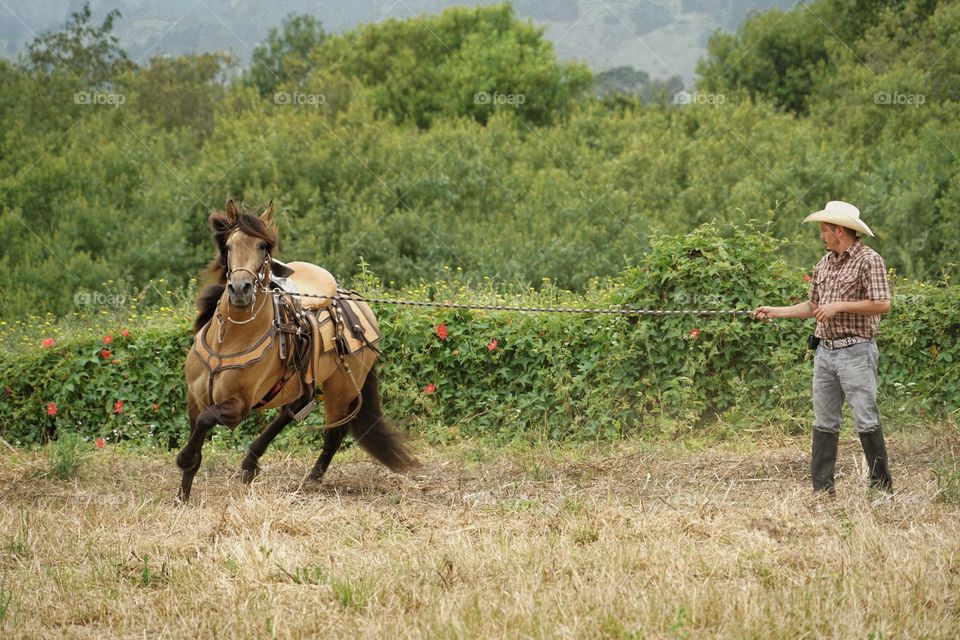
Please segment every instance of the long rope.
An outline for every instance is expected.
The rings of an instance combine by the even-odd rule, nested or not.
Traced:
[[[379,304],[452,309],[522,312],[527,313],[562,313],[595,315],[660,316],[669,316],[692,315],[698,316],[715,315],[748,315],[753,312],[749,310],[730,309],[661,310],[653,309],[618,308],[539,307],[504,305],[491,305],[401,300],[373,298],[351,295],[330,295],[299,293],[290,293],[289,295],[304,298],[332,300],[337,299]]]

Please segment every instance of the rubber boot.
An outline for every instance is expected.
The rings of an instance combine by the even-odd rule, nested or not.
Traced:
[[[814,492],[826,492],[831,495],[835,495],[834,480],[834,473],[837,457],[839,438],[839,433],[829,433],[814,429],[813,434],[811,465],[811,476]]]
[[[859,434],[869,471],[871,488],[892,494],[892,478],[889,470],[888,457],[882,430],[878,427],[874,432]]]

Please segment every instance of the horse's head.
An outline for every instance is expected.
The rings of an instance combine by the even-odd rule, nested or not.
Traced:
[[[224,212],[214,212],[210,217],[210,224],[219,253],[216,263],[222,270],[230,303],[235,307],[244,308],[251,305],[259,291],[266,289],[272,274],[282,277],[290,276],[289,269],[278,264],[272,264],[272,254],[277,245],[278,233],[273,221],[274,207],[271,201],[260,214],[239,207],[233,199],[229,199]]]

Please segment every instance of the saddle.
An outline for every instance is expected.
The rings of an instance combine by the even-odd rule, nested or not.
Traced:
[[[265,405],[274,398],[292,376],[299,373],[303,395],[311,395],[316,383],[329,377],[337,367],[343,366],[343,359],[369,348],[379,352],[376,345],[383,338],[373,314],[356,292],[340,289],[332,275],[324,269],[308,263],[294,262],[286,265],[295,272],[287,278],[275,278],[271,284],[274,291],[275,325],[279,333],[280,357],[284,364],[284,374],[259,405]],[[337,357],[324,360],[324,356],[335,352]]]
[[[319,300],[324,304],[316,305],[317,299],[301,298],[284,291],[277,297],[279,328],[284,344],[281,348],[281,358],[289,368],[301,371],[305,384],[312,384],[329,376],[332,371],[327,371],[320,359],[334,351],[340,360],[369,348],[379,352],[376,345],[382,340],[382,334],[367,305],[360,303],[358,293],[338,288],[329,299]],[[294,361],[290,361],[290,354],[296,355]]]
[[[305,293],[318,297],[298,298],[301,306],[305,309],[316,310],[328,306],[332,299],[339,291],[334,277],[326,270],[313,264],[302,262],[294,262],[286,264],[276,260],[271,261],[293,270],[293,274],[286,278],[272,278],[272,284],[281,291],[293,294]]]
[[[359,304],[360,295],[355,292],[339,288],[333,276],[326,270],[313,264],[302,262],[293,262],[284,265],[295,272],[287,278],[276,278],[272,281],[275,288],[283,295],[289,316],[284,321],[295,320],[303,333],[319,334],[320,339],[314,343],[321,346],[313,351],[316,358],[336,349],[341,358],[352,355],[368,347],[373,348],[382,338],[376,322],[367,306]],[[301,311],[306,312],[306,320],[309,325],[300,321]],[[310,297],[302,297],[298,294],[306,294]]]

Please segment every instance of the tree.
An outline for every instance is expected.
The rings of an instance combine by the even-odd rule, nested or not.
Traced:
[[[699,86],[701,90],[716,93],[735,92],[744,89],[752,98],[763,97],[773,100],[780,108],[800,114],[807,112],[807,100],[821,76],[830,70],[827,39],[832,37],[827,26],[805,6],[786,13],[779,10],[754,15],[742,24],[735,35],[719,33],[713,35],[708,44],[707,58],[698,64]]]
[[[313,68],[356,80],[368,89],[379,113],[399,123],[413,122],[421,128],[428,128],[438,117],[467,115],[484,124],[497,111],[514,113],[527,122],[538,125],[548,124],[567,113],[589,87],[592,79],[588,70],[582,64],[558,62],[552,43],[543,37],[543,30],[527,22],[518,21],[510,4],[473,8],[453,7],[436,16],[424,16],[402,21],[393,19],[361,27],[350,33],[329,38],[310,56]]]
[[[187,55],[176,58],[153,58],[149,67],[125,78],[124,83],[133,93],[131,104],[132,109],[147,120],[169,130],[179,127],[187,127],[198,133],[202,140],[213,130],[215,108],[225,94],[226,89],[221,77],[224,70],[234,63],[229,55],[215,53]]]
[[[32,72],[44,72],[51,75],[62,74],[72,75],[82,81],[88,88],[100,88],[132,67],[125,53],[119,46],[117,38],[112,35],[114,21],[122,14],[117,10],[110,11],[99,27],[92,25],[90,6],[88,0],[79,11],[73,13],[61,31],[53,32],[40,36],[28,45],[25,67]]]
[[[282,30],[271,29],[266,41],[255,48],[252,55],[252,61],[247,80],[252,85],[264,96],[272,94],[278,86],[292,82],[298,84],[303,82],[311,70],[309,59],[310,53],[321,45],[327,37],[319,21],[308,15],[296,15],[290,14],[283,21]]]

